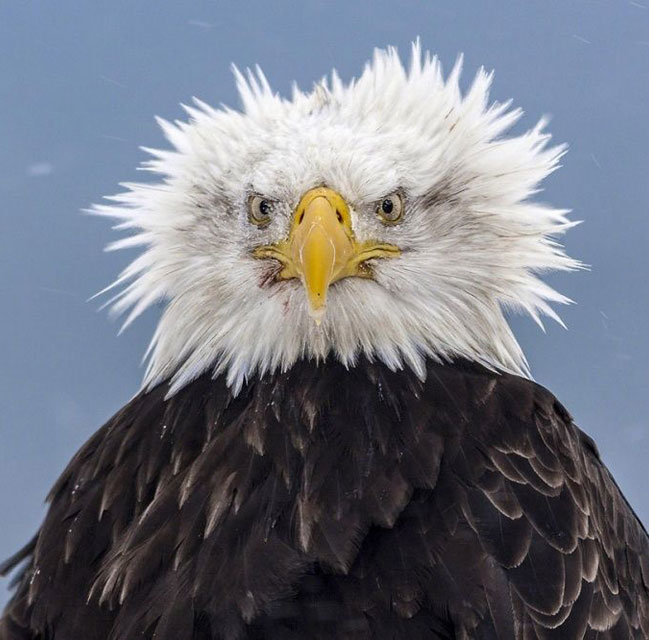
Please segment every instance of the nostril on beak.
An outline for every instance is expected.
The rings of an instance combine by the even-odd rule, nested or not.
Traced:
[[[336,213],[336,215],[339,223],[343,224],[343,217],[339,210],[337,208]]]

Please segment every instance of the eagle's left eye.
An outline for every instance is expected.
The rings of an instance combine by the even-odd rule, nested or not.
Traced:
[[[402,196],[397,192],[396,192],[385,197],[378,203],[376,211],[378,216],[384,224],[394,224],[400,221],[403,215],[404,204]]]
[[[275,207],[275,202],[267,198],[257,195],[252,195],[249,200],[248,204],[249,212],[249,218],[252,223],[259,227],[267,226],[271,222]]]

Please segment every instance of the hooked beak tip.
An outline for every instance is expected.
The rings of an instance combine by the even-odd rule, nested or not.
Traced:
[[[313,320],[315,322],[316,326],[320,326],[322,322],[325,312],[325,305],[318,308],[314,308],[309,304],[309,315]]]

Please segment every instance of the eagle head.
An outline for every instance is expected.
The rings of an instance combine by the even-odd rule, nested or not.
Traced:
[[[572,225],[565,212],[531,201],[540,181],[557,167],[564,146],[549,147],[543,121],[521,136],[504,135],[523,112],[488,100],[491,75],[480,69],[465,95],[459,89],[460,62],[445,80],[437,59],[421,52],[415,42],[409,67],[405,68],[394,48],[376,52],[359,78],[344,84],[335,72],[306,92],[295,88],[290,100],[274,94],[260,69],[244,75],[234,68],[243,110],[215,109],[198,100],[187,110],[189,122],[160,122],[172,150],[146,150],[153,156],[144,167],[162,177],[161,182],[131,184],[109,204],[93,207],[96,213],[119,219],[117,228],[137,231],[109,248],[144,247],[113,285],[120,290],[109,302],[116,313],[128,312],[127,325],[154,302],[166,303],[149,349],[145,387],[171,378],[171,394],[208,369],[224,375],[236,392],[250,376],[288,368],[299,359],[336,357],[350,367],[361,354],[394,368],[408,366],[423,376],[425,358],[470,358],[498,370],[527,374],[526,360],[506,321],[503,309],[514,308],[530,314],[537,322],[542,314],[558,319],[549,304],[568,300],[540,280],[537,273],[550,269],[569,270],[580,266],[552,239]]]

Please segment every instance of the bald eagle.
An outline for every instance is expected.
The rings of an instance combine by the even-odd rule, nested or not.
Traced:
[[[504,314],[508,308],[559,320],[550,304],[568,301],[538,278],[541,271],[578,269],[555,239],[572,225],[565,212],[534,201],[539,182],[558,166],[564,147],[549,145],[543,122],[522,135],[506,134],[522,112],[488,100],[490,75],[480,70],[467,93],[459,90],[460,64],[444,79],[438,62],[415,44],[408,69],[393,49],[378,51],[359,78],[345,85],[335,73],[307,93],[295,89],[290,100],[273,93],[261,71],[235,73],[243,109],[215,109],[199,101],[187,109],[189,122],[160,122],[173,149],[152,151],[145,168],[163,177],[159,183],[126,184],[127,191],[94,209],[135,234],[113,243],[112,248],[143,247],[141,255],[119,276],[111,305],[130,322],[155,302],[166,304],[148,352],[149,362],[142,390],[80,448],[50,492],[48,513],[36,537],[1,568],[5,573],[20,564],[16,591],[0,622],[1,640],[409,639],[617,639],[649,637],[649,546],[646,532],[600,459],[595,445],[548,390],[534,383]]]

